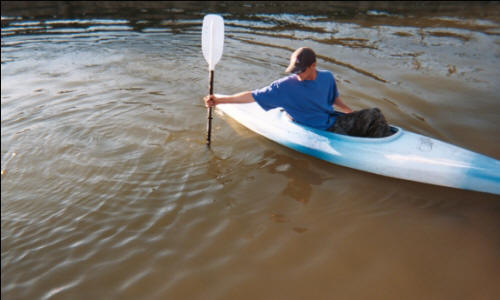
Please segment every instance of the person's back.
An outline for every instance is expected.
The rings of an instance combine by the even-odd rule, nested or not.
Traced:
[[[321,70],[317,70],[315,80],[302,80],[296,75],[292,75],[278,80],[266,87],[253,91],[252,95],[256,102],[265,110],[281,107],[291,116],[293,120],[301,124],[320,129],[325,130],[333,126],[335,119],[335,113],[333,107],[333,100],[337,98],[338,94],[334,77],[329,71]]]

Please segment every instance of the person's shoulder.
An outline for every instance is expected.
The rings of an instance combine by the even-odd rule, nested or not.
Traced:
[[[318,77],[322,79],[328,81],[336,83],[335,82],[335,78],[332,72],[327,70],[319,69],[317,69],[317,71]]]
[[[277,80],[276,82],[293,82],[297,81],[297,75],[293,74],[290,74],[290,75],[283,77]]]
[[[296,81],[297,83],[297,77],[294,73],[290,75],[276,80],[271,84],[278,87],[279,86],[283,86],[295,83]]]
[[[317,74],[320,76],[329,77],[333,78],[333,73],[330,71],[322,69],[317,69]]]

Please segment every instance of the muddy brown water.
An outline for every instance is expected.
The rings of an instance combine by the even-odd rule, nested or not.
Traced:
[[[319,67],[334,72],[342,99],[355,109],[377,106],[383,110],[388,120],[395,125],[500,159],[500,11],[497,3],[388,3],[312,3],[299,7],[293,3],[158,3],[105,2],[34,2],[2,3],[1,82],[1,291],[2,299],[498,299],[500,290],[500,200],[498,196],[397,180],[340,167],[294,152],[254,134],[229,119],[216,114],[211,151],[205,148],[206,112],[201,99],[207,92],[208,71],[201,52],[201,22],[206,13],[223,14],[226,28],[224,53],[215,71],[215,92],[228,94],[262,87],[283,76],[291,51],[303,45],[315,48]]]

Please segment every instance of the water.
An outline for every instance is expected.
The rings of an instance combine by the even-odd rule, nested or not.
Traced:
[[[230,93],[259,88],[284,75],[291,51],[303,45],[316,49],[319,67],[334,71],[343,100],[355,109],[378,106],[393,124],[500,159],[499,113],[500,13],[498,4],[426,4],[311,3],[300,7],[289,3],[66,3],[2,3],[1,106],[1,231],[2,299],[466,299],[495,299],[500,293],[500,197],[392,179],[335,166],[295,152],[260,137],[218,114],[214,120],[212,150],[205,148],[206,112],[201,99],[208,92],[208,71],[199,45],[203,15],[214,12],[224,15],[226,30],[224,54],[215,71],[215,92]]]

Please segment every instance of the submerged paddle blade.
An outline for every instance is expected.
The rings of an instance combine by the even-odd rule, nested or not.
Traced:
[[[202,35],[202,47],[203,55],[209,66],[209,70],[214,70],[215,65],[216,65],[222,56],[224,39],[224,22],[222,17],[218,15],[210,14],[205,16],[203,20]]]

